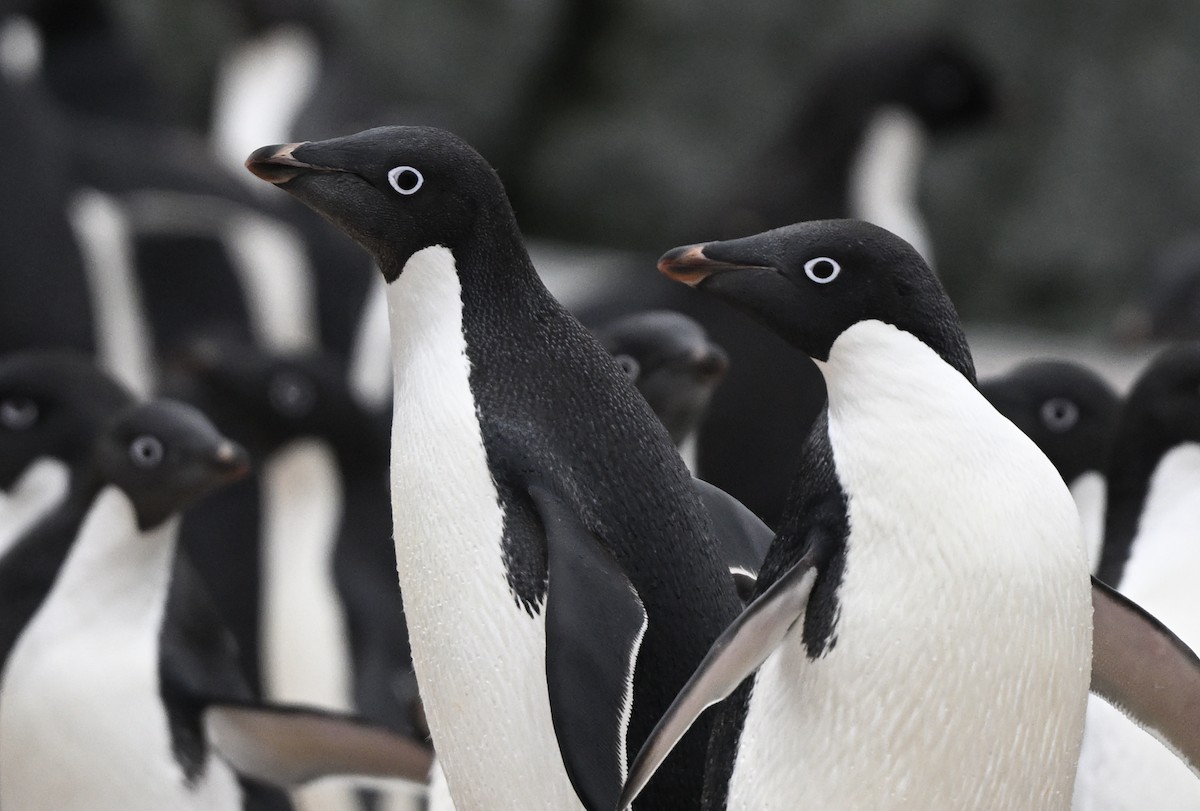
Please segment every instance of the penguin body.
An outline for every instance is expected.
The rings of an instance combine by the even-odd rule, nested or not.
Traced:
[[[829,390],[828,404],[806,443],[787,514],[758,578],[757,597],[722,636],[638,755],[619,807],[626,807],[671,740],[700,709],[731,694],[713,735],[705,793],[706,808],[824,807],[853,809],[975,807],[1068,809],[1089,684],[1138,713],[1158,700],[1142,681],[1145,650],[1165,642],[1182,653],[1170,667],[1188,683],[1179,700],[1191,701],[1200,689],[1200,660],[1136,608],[1088,578],[1078,515],[1059,474],[1031,440],[993,408],[976,388],[973,363],[952,305],[931,270],[911,246],[878,227],[852,220],[803,223],[747,238],[676,248],[659,261],[662,272],[745,308],[818,363]],[[1150,709],[1154,725],[1174,724],[1170,714]],[[1190,721],[1169,734],[1191,738]],[[1091,656],[1094,616],[1098,655]]]
[[[637,745],[684,668],[736,610],[737,599],[717,550],[709,519],[665,431],[615,361],[542,287],[531,266],[499,180],[478,154],[444,131],[395,126],[330,141],[262,148],[247,161],[248,168],[319,210],[375,254],[388,284],[395,375],[392,486],[397,564],[417,676],[435,747],[458,808],[611,807],[630,747]],[[695,807],[704,742],[702,730],[652,793],[646,807]]]
[[[236,664],[231,642],[188,564],[174,555],[180,507],[248,469],[245,452],[223,437],[195,409],[166,401],[128,407],[98,438],[66,506],[26,534],[0,566],[5,602],[0,638],[3,665],[0,698],[0,802],[22,808],[202,809],[281,808],[280,798],[258,785],[244,792],[238,774],[286,786],[336,771],[389,775],[413,753],[424,771],[429,759],[410,743],[337,716],[255,704]]]
[[[1200,345],[1190,341],[1163,351],[1146,366],[1120,407],[1107,474],[1111,484],[1101,576],[1148,609],[1190,645],[1200,644],[1194,578],[1200,570],[1200,553],[1192,539],[1200,514],[1197,505],[1200,487]],[[1136,808],[1200,808],[1200,785],[1190,770],[1148,734],[1102,702],[1093,700],[1089,707],[1076,794],[1077,811],[1131,811]]]
[[[1033,440],[1054,465],[1070,489],[1080,513],[1090,569],[1095,572],[1099,564],[1103,532],[1106,488],[1104,474],[1119,398],[1111,386],[1093,371],[1081,365],[1065,361],[1044,360],[1025,362],[1005,375],[982,381],[979,387],[991,404]]]

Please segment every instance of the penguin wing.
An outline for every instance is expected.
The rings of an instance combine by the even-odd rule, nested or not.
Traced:
[[[1200,660],[1188,646],[1161,623],[1138,605],[1093,577],[1092,582],[1093,621],[1094,627],[1091,690],[1111,704],[1166,745],[1200,776]]]
[[[755,587],[757,575],[776,533],[772,530],[738,500],[721,489],[698,478],[693,478],[693,486],[709,513],[726,563],[730,570],[743,602],[749,602]]]
[[[304,707],[242,703],[213,703],[204,709],[205,732],[214,749],[240,774],[283,788],[292,787],[326,776],[345,775],[404,779],[415,782],[425,782],[432,764],[432,752],[418,742],[350,716]]]
[[[692,724],[707,708],[727,697],[746,678],[756,671],[781,642],[804,612],[817,574],[814,549],[811,545],[803,556],[761,595],[750,604],[714,643],[692,676],[647,738],[631,767],[617,807],[622,811],[629,807]]]
[[[580,799],[589,811],[612,811],[626,773],[627,756],[626,737],[632,703],[633,674],[648,616],[634,587],[604,544],[588,529],[572,509],[546,488],[533,484],[527,491],[542,521],[546,538],[548,579],[545,613],[546,633],[546,671],[552,720],[566,770]]]

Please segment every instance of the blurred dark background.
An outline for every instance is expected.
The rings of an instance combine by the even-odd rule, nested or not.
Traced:
[[[1061,3],[908,0],[884,5],[876,2],[796,3],[779,0],[643,0],[326,0],[82,0],[19,5],[57,7],[63,29],[100,14],[127,43],[127,58],[145,67],[163,116],[197,131],[207,130],[217,67],[240,43],[284,21],[301,22],[316,39],[329,69],[318,90],[338,113],[298,119],[296,136],[322,139],[329,121],[358,124],[431,123],[451,128],[481,150],[505,178],[527,235],[655,251],[711,236],[688,229],[795,115],[820,65],[853,44],[891,34],[941,32],[960,40],[994,73],[1001,101],[997,121],[930,145],[919,192],[940,270],[967,319],[1011,322],[1076,332],[1106,332],[1119,305],[1137,294],[1154,253],[1200,225],[1200,6],[1156,0]]]

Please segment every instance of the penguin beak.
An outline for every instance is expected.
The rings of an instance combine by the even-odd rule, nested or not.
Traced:
[[[285,184],[300,175],[311,172],[344,172],[345,170],[332,167],[319,166],[307,163],[294,157],[294,150],[311,142],[300,142],[289,144],[264,146],[256,150],[247,158],[245,165],[247,169],[261,179],[279,185]]]
[[[694,287],[715,273],[747,269],[773,269],[760,264],[744,263],[711,258],[704,252],[712,243],[705,243],[679,247],[665,253],[657,263],[658,270],[672,280]]]
[[[249,472],[251,466],[248,452],[238,444],[229,440],[225,440],[218,445],[212,457],[212,464],[223,481],[230,482],[241,478]]]

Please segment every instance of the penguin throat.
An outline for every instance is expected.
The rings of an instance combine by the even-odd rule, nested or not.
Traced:
[[[1168,577],[1177,572],[1189,572],[1194,570],[1179,563],[1190,559],[1200,562],[1200,550],[1194,542],[1195,527],[1200,520],[1200,444],[1188,442],[1178,445],[1164,454],[1151,476],[1132,547],[1132,552],[1122,586],[1137,586],[1156,567],[1156,576]]]

